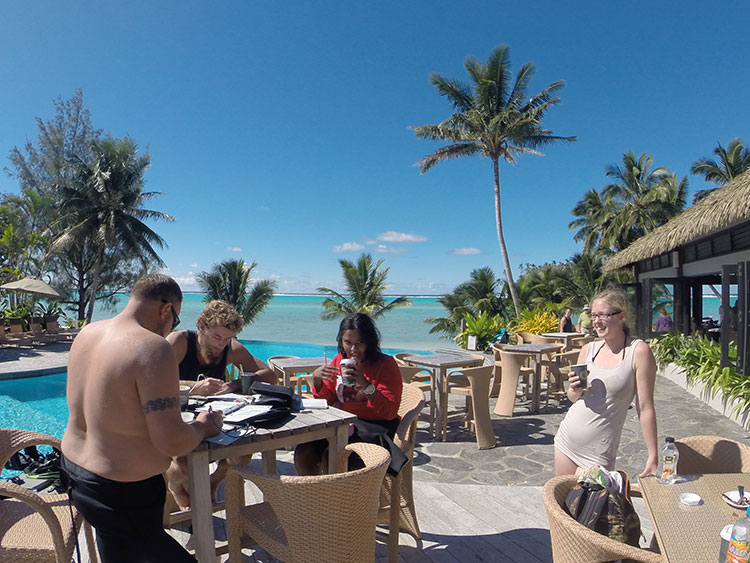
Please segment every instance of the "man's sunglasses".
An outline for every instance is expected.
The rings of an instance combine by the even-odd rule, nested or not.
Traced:
[[[172,303],[165,299],[161,299],[165,303],[169,303],[170,305],[171,310],[173,318],[172,330],[174,330],[180,323],[180,319]]]

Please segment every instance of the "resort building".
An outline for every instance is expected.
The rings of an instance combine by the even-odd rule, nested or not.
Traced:
[[[750,170],[712,192],[676,217],[635,242],[609,259],[605,265],[607,271],[630,268],[636,283],[625,287],[636,313],[631,329],[642,338],[655,336],[657,327],[655,323],[662,309],[672,314],[674,329],[686,334],[705,331],[708,336],[720,340],[722,345],[722,366],[736,361],[728,355],[730,341],[738,344],[737,372],[750,374],[750,322],[748,294],[750,290]],[[721,302],[718,319],[706,318],[703,309],[703,295],[711,291]]]

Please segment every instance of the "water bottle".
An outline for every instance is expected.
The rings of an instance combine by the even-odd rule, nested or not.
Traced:
[[[749,542],[750,528],[750,506],[746,510],[746,517],[739,519],[732,528],[731,537],[727,553],[726,563],[748,563],[748,559],[750,548]]]
[[[672,437],[666,437],[666,444],[663,450],[662,456],[663,464],[662,462],[661,482],[671,484],[676,482],[677,478],[677,465],[679,453]]]

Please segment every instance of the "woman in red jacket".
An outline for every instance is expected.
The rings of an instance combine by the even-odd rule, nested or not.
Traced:
[[[392,461],[390,471],[396,473],[406,459],[392,441],[399,423],[398,411],[403,387],[402,378],[397,364],[393,358],[381,352],[378,331],[370,317],[361,313],[355,313],[343,318],[337,335],[338,353],[329,365],[322,366],[313,372],[313,395],[318,398],[325,398],[330,405],[356,415],[359,420],[354,423],[348,442],[367,442],[379,444],[391,451]],[[319,474],[327,469],[324,465],[327,441],[321,440],[297,446],[295,450],[295,466],[299,475]],[[345,359],[354,360],[354,364],[344,368],[342,373],[341,361]]]

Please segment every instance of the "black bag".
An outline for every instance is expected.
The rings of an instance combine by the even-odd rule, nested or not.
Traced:
[[[568,513],[581,524],[612,539],[638,547],[641,534],[640,521],[629,497],[629,483],[627,475],[624,471],[620,471],[626,483],[626,495],[605,488],[600,485],[588,482],[578,482],[567,495],[565,502]]]
[[[268,412],[245,419],[242,423],[261,428],[267,428],[277,426],[281,426],[287,419],[291,417],[294,393],[292,389],[288,387],[270,384],[256,381],[251,386],[251,391],[256,396],[253,402],[256,405],[268,405],[272,407]]]

